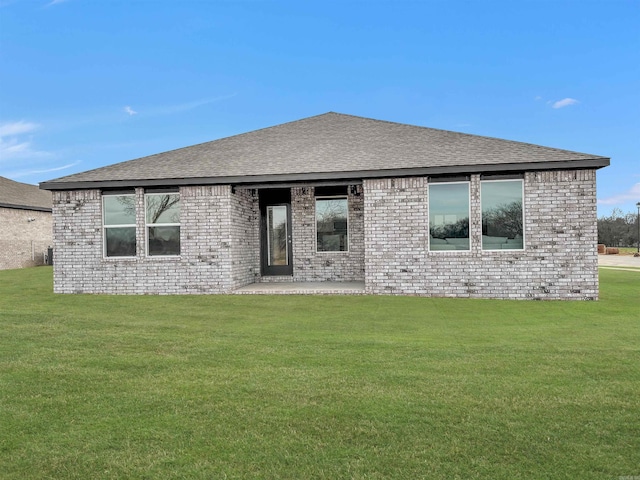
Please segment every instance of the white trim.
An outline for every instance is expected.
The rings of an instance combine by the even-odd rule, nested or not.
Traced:
[[[346,254],[350,252],[350,210],[349,193],[343,195],[323,196],[314,196],[314,234],[315,254]],[[318,251],[317,238],[317,200],[331,200],[333,199],[343,199],[347,201],[346,218],[347,218],[346,239],[346,250],[330,251]]]
[[[429,253],[442,254],[449,254],[453,253],[460,254],[470,253],[472,250],[472,236],[471,227],[472,223],[471,218],[471,180],[466,181],[436,182],[427,184],[427,249]],[[431,200],[431,192],[430,190],[431,186],[453,185],[454,184],[467,184],[468,214],[468,237],[469,245],[468,249],[464,249],[456,250],[458,249],[440,250],[431,250],[430,220],[431,216],[430,206]]]
[[[503,179],[493,180],[489,179],[485,180],[480,180],[479,185],[480,211],[480,250],[483,252],[521,252],[526,250],[526,220],[525,222],[526,214],[525,201],[524,182],[524,178],[515,178],[511,179]],[[518,249],[485,249],[483,246],[482,236],[483,217],[482,194],[482,183],[498,183],[500,182],[521,182],[522,219],[522,248]]]

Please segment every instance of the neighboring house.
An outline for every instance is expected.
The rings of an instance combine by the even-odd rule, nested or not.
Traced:
[[[37,186],[16,182],[0,176],[0,269],[10,269],[34,266],[44,264],[47,248],[52,245],[52,196],[50,192],[40,190]]]
[[[61,293],[114,293],[131,294],[230,293],[248,284],[266,282],[360,282],[363,293],[435,296],[540,299],[594,299],[598,297],[596,210],[596,170],[610,163],[605,157],[516,142],[332,113],[325,114],[43,182],[40,187],[53,191],[55,265],[54,290]]]

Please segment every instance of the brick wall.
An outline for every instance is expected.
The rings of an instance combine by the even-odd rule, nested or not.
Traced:
[[[349,216],[348,220],[349,252],[316,252],[316,237],[315,191],[313,187],[292,188],[292,233],[294,270],[293,281],[362,281],[364,277],[364,199],[360,185],[355,192],[350,191],[348,197]]]
[[[43,265],[47,248],[53,244],[52,237],[52,214],[48,212],[0,207],[0,269],[11,269]]]
[[[145,257],[144,189],[136,189],[138,250],[135,259],[103,258],[101,193],[97,190],[54,192],[54,291],[59,292],[162,294],[199,293],[227,293],[240,286],[257,281],[342,281],[365,280],[367,292],[373,294],[406,294],[434,296],[550,299],[596,299],[598,295],[595,170],[527,173],[524,177],[525,251],[481,251],[480,177],[473,174],[470,187],[471,219],[471,251],[428,252],[428,186],[426,178],[379,179],[366,180],[355,192],[349,192],[349,252],[317,253],[315,245],[315,197],[313,187],[292,188],[292,228],[294,277],[260,277],[259,236],[260,216],[257,190],[237,189],[234,193],[229,185],[181,187],[181,256],[167,258]]]
[[[103,258],[101,191],[97,190],[54,192],[53,198],[55,223],[54,232],[55,259],[54,272],[54,291],[58,293],[166,294],[224,293],[252,281],[256,270],[255,240],[245,234],[253,229],[250,224],[254,216],[253,206],[256,201],[250,192],[232,193],[230,186],[181,187],[181,255],[177,257],[146,257],[145,251],[144,189],[136,189],[137,254],[135,258]]]
[[[231,252],[232,272],[232,289],[257,281],[260,275],[260,235],[259,230],[260,222],[259,199],[257,190],[237,189],[235,194],[231,196],[232,201],[231,208],[231,234],[232,248]]]
[[[366,293],[408,294],[453,297],[479,297],[530,299],[598,299],[596,198],[594,170],[526,173],[524,179],[525,251],[481,251],[480,178],[473,174],[471,181],[470,251],[428,252],[427,178],[384,179],[364,180]]]

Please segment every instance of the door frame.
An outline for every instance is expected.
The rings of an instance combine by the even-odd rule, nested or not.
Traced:
[[[293,276],[292,234],[291,211],[291,188],[286,189],[259,189],[259,195],[260,217],[260,255],[261,275],[266,276],[280,275]],[[267,217],[267,206],[286,206],[287,214],[287,237],[286,242],[288,265],[268,266]]]

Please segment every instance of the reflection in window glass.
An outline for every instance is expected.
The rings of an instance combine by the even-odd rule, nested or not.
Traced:
[[[503,181],[481,181],[482,234],[482,249],[487,250],[518,249],[523,249],[524,244],[523,237],[523,180],[507,180]]]
[[[131,256],[136,256],[136,250],[135,227],[114,227],[105,229],[106,257]]]
[[[317,241],[317,252],[348,251],[348,203],[347,198],[316,198],[316,205]]]
[[[107,195],[103,196],[104,216],[104,226],[119,225],[135,225],[135,196],[127,194],[128,195]]]
[[[146,222],[147,230],[147,253],[151,256],[168,256],[180,254],[180,195],[177,193],[151,193],[145,195]]]
[[[287,207],[283,205],[279,206],[268,206],[267,211],[268,233],[267,237],[268,247],[268,266],[288,265],[287,246],[287,238],[288,234],[287,223]]]
[[[123,195],[103,195],[103,203],[104,253],[106,257],[131,257],[136,255],[135,220],[135,195],[129,194]]]
[[[464,250],[469,250],[469,182],[462,183],[435,183],[429,185],[429,217],[430,239],[429,245],[431,251]]]

